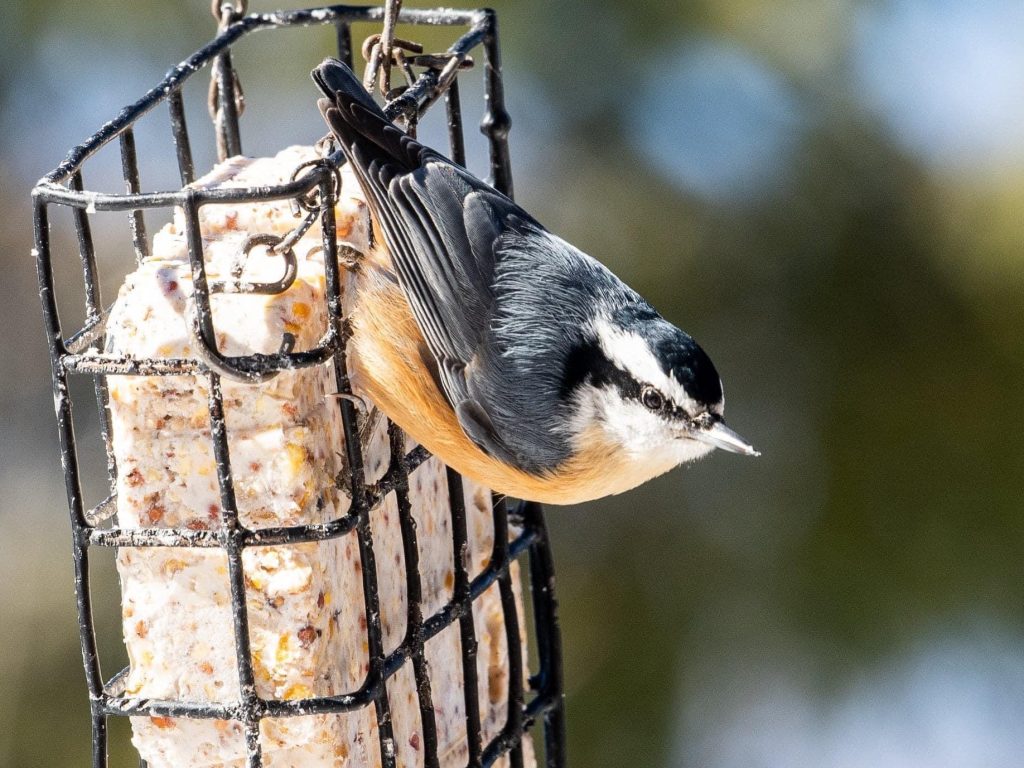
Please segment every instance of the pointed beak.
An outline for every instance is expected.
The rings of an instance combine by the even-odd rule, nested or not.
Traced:
[[[731,452],[749,456],[761,456],[759,452],[738,434],[729,428],[721,421],[717,421],[707,428],[694,430],[689,433],[690,437],[718,448]]]

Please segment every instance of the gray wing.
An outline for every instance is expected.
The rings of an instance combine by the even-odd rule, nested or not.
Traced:
[[[512,201],[450,161],[415,141],[390,123],[346,66],[330,59],[314,71],[314,79],[329,98],[321,100],[320,107],[354,169],[372,211],[385,236],[394,267],[437,368],[440,384],[467,435],[485,451],[517,466],[525,465],[523,451],[510,448],[506,430],[495,426],[493,404],[487,396],[485,381],[499,361],[487,350],[496,304],[494,282],[503,234],[541,226]]]
[[[441,158],[430,159],[412,173],[394,177],[387,185],[389,206],[382,206],[385,231],[395,267],[429,348],[437,362],[441,385],[467,435],[489,454],[518,465],[520,461],[492,419],[483,379],[494,373],[490,358],[483,353],[490,342],[491,326],[497,303],[493,284],[502,234],[511,229],[518,229],[529,217],[514,203]]]

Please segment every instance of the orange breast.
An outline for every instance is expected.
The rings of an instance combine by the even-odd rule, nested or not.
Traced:
[[[402,290],[386,272],[386,258],[377,253],[367,258],[346,291],[354,289],[355,303],[349,307],[354,331],[348,346],[348,364],[354,390],[372,401],[407,434],[460,473],[502,494],[551,504],[572,504],[628,490],[671,467],[653,468],[630,461],[595,432],[579,442],[581,450],[549,475],[537,476],[515,469],[485,454],[466,435],[421,357],[422,335]]]

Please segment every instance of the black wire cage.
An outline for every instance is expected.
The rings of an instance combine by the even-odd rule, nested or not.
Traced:
[[[465,562],[455,556],[453,599],[434,615],[422,616],[416,528],[409,502],[409,478],[429,455],[421,448],[406,452],[401,431],[389,423],[390,464],[379,483],[366,483],[359,437],[361,413],[351,398],[339,397],[349,477],[339,479],[351,494],[351,508],[340,518],[323,524],[252,530],[239,521],[224,412],[222,377],[258,383],[288,368],[331,365],[342,394],[350,394],[345,369],[345,320],[342,311],[334,208],[338,152],[300,172],[292,182],[277,187],[210,189],[190,186],[196,175],[182,86],[209,65],[215,136],[221,158],[242,154],[237,76],[231,47],[250,33],[329,25],[336,31],[338,58],[352,64],[352,23],[384,21],[384,7],[336,6],[246,15],[244,5],[214,3],[221,31],[210,43],[171,70],[162,82],[80,145],[33,189],[35,256],[52,368],[52,383],[71,522],[80,635],[92,720],[92,766],[108,766],[108,718],[138,716],[233,719],[243,726],[248,768],[263,766],[259,729],[263,718],[345,712],[374,707],[383,766],[395,766],[387,681],[406,665],[411,665],[419,701],[424,765],[439,765],[425,643],[450,625],[457,625],[460,639],[469,766],[490,766],[507,753],[510,766],[523,766],[523,736],[536,722],[543,725],[543,763],[551,768],[565,763],[561,654],[550,549],[541,506],[527,502],[508,509],[503,498],[493,498],[493,551],[488,565],[472,579]],[[126,696],[123,683],[128,668],[106,678],[101,670],[90,587],[90,554],[94,548],[167,547],[218,548],[226,553],[240,697],[230,705]],[[283,701],[264,698],[256,694],[242,554],[246,547],[312,542],[355,536],[361,565],[369,670],[358,689],[334,696]],[[305,209],[321,223],[329,329],[315,348],[297,353],[285,343],[279,353],[228,357],[219,350],[209,301],[217,286],[207,279],[197,213],[204,204],[294,199],[305,206],[318,195],[319,204]],[[121,527],[116,516],[117,468],[112,447],[107,379],[119,376],[188,376],[207,381],[210,430],[222,511],[220,527],[208,530]],[[171,212],[176,206],[184,213],[195,304],[189,320],[199,359],[144,359],[104,352],[107,317],[91,223],[95,212],[124,211],[138,261],[149,256],[145,212]],[[398,20],[404,24],[466,28],[444,55],[411,57],[402,64],[410,84],[389,101],[386,114],[411,126],[437,101],[445,104],[451,158],[466,164],[458,84],[471,52],[479,49],[484,65],[485,113],[480,127],[488,142],[492,185],[509,196],[513,194],[496,20],[493,11],[404,10]],[[510,665],[506,721],[498,736],[484,743],[478,697],[473,603],[493,584],[498,584]],[[379,612],[376,562],[369,514],[390,492],[396,495],[402,538],[408,613],[404,640],[394,652],[385,653]],[[106,456],[108,497],[90,509],[86,504],[69,387],[72,376],[93,380]],[[66,289],[55,278],[52,208],[69,209],[84,283],[85,323],[73,333],[64,332],[58,312],[58,292]],[[161,106],[168,110],[171,128],[165,150],[173,155],[182,187],[173,191],[144,191],[134,130],[137,120]],[[117,141],[126,193],[89,192],[82,171],[96,152]],[[467,543],[466,514],[459,475],[447,470],[453,552],[463,551]],[[519,616],[510,567],[519,558],[526,560],[533,617]],[[519,628],[531,623],[536,659],[524,681]]]

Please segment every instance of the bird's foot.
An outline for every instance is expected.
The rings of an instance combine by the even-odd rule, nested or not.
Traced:
[[[346,271],[357,275],[361,268],[364,256],[362,252],[350,245],[343,243],[338,247],[338,262]]]

